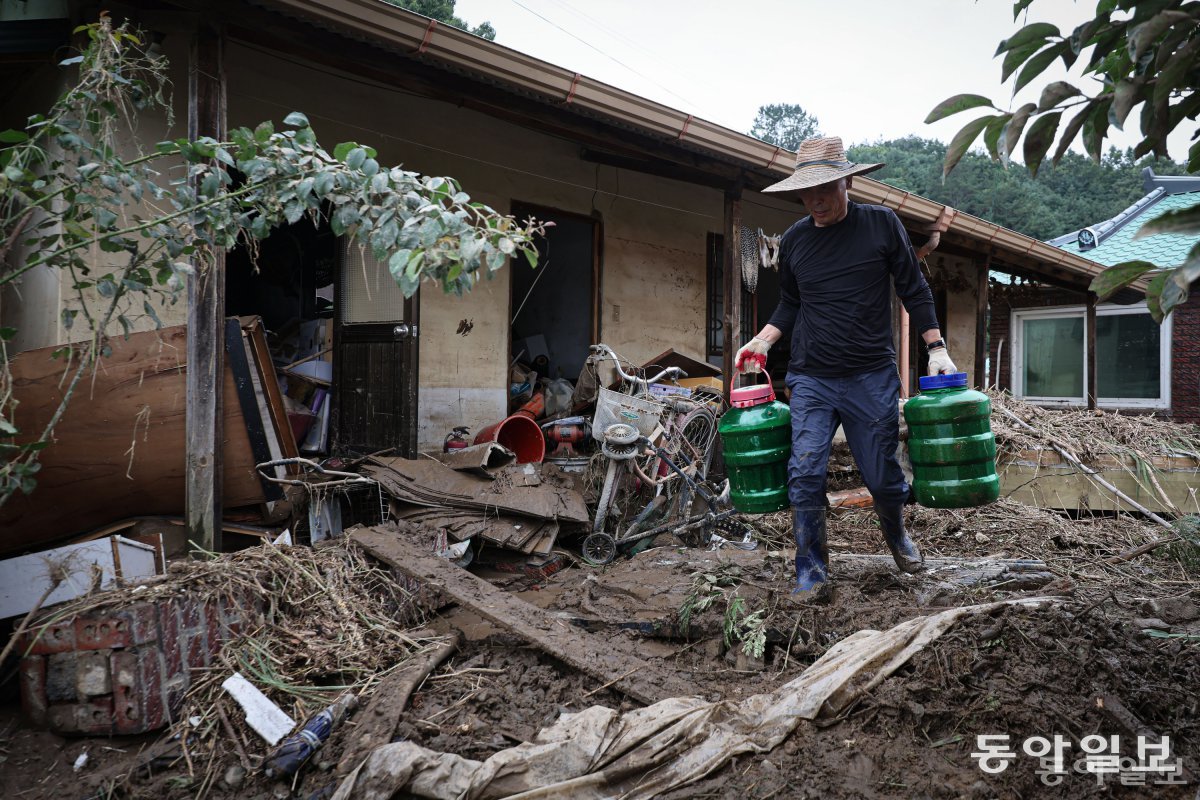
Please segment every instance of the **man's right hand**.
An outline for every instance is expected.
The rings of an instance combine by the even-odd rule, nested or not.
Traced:
[[[737,351],[734,361],[734,370],[750,373],[757,373],[765,369],[767,358],[767,354],[771,345],[758,337],[755,337]]]

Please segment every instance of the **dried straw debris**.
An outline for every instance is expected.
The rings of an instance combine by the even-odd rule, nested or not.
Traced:
[[[991,421],[992,430],[996,437],[1000,460],[1013,457],[1021,451],[1046,447],[1049,440],[1061,445],[1085,461],[1101,456],[1110,456],[1147,463],[1152,456],[1181,455],[1200,459],[1200,426],[1170,421],[1147,414],[1130,415],[1115,411],[1076,409],[1048,409],[1026,403],[1004,392],[988,390],[993,406]],[[1037,436],[1019,427],[1004,414],[1007,409],[1043,435]]]

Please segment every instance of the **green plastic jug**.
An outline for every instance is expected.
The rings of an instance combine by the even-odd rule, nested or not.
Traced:
[[[990,425],[991,402],[987,395],[967,387],[967,373],[953,373],[919,378],[921,394],[905,402],[904,413],[909,431],[909,451],[913,469],[913,489],[919,504],[933,508],[961,508],[985,505],[998,500],[1000,488],[995,466],[996,444]]]
[[[787,466],[791,450],[791,423],[789,406],[777,401],[769,376],[766,384],[731,389],[731,409],[722,416],[718,428],[723,443],[725,463],[730,483],[730,495],[734,509],[746,513],[768,513],[788,508]]]

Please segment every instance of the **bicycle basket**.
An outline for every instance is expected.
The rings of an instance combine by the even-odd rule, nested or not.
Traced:
[[[593,419],[592,430],[593,438],[603,442],[605,430],[612,424],[623,423],[634,426],[642,436],[649,436],[660,423],[665,409],[664,405],[645,397],[637,397],[600,388],[598,394],[596,409]]]

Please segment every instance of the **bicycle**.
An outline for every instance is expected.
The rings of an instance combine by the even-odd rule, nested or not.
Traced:
[[[626,395],[601,388],[592,433],[601,445],[601,454],[607,461],[603,485],[597,504],[592,533],[584,541],[583,556],[597,565],[611,562],[623,546],[637,552],[638,544],[670,531],[690,545],[706,544],[717,529],[726,526],[733,512],[718,510],[722,493],[706,481],[716,435],[716,415],[708,404],[679,396],[651,397],[649,387],[665,378],[686,377],[680,368],[666,368],[650,379],[624,371],[620,357],[605,344],[593,345],[589,362],[594,369],[599,362],[613,360],[617,373],[635,393]],[[705,503],[704,511],[698,515],[692,513],[697,497]],[[638,510],[629,522],[628,508]]]

